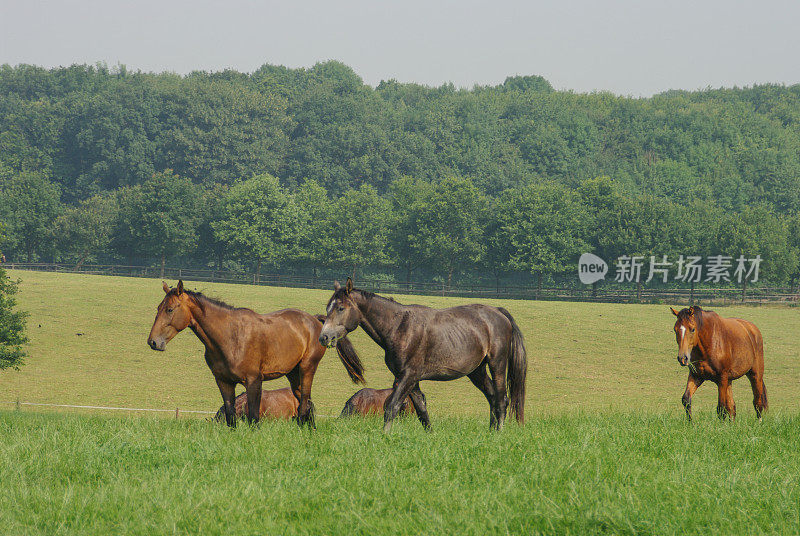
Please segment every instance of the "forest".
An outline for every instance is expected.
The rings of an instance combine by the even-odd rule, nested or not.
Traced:
[[[372,88],[345,64],[330,60],[307,69],[265,65],[253,72],[147,73],[99,64],[47,69],[30,65],[0,66],[0,249],[10,261],[192,266],[257,272],[330,273],[409,280],[439,280],[448,284],[488,279],[540,284],[574,276],[579,254],[590,251],[611,262],[620,256],[739,255],[762,257],[761,282],[793,285],[798,279],[800,243],[800,85],[673,91],[645,98],[556,90],[540,76],[511,76],[498,86],[430,87],[391,80]]]

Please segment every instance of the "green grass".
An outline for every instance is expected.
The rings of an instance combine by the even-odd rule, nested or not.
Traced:
[[[203,346],[189,330],[178,335],[163,352],[154,352],[145,345],[157,305],[163,296],[159,280],[17,271],[10,274],[21,279],[20,306],[29,312],[30,358],[19,372],[7,371],[0,374],[0,402],[19,400],[33,402],[217,410],[222,400],[203,358]],[[632,411],[681,416],[681,399],[687,371],[677,365],[672,315],[666,305],[628,305],[500,300],[484,300],[510,309],[525,335],[529,357],[527,412],[528,417],[586,411]],[[716,307],[723,316],[739,316],[752,320],[761,328],[765,340],[766,382],[772,410],[799,411],[800,359],[797,337],[800,332],[800,309],[785,307]],[[321,314],[331,293],[327,291],[186,282],[188,286],[238,305],[264,312],[290,306]],[[488,406],[484,398],[466,379],[450,382],[423,382],[433,423],[447,416],[479,416],[488,422]],[[327,353],[314,381],[313,398],[320,414],[337,415],[346,399],[355,391],[336,355]],[[383,362],[382,352],[360,329],[351,336],[366,365],[369,386],[380,388],[391,386],[391,377]],[[733,383],[740,418],[753,419],[752,396],[747,379]],[[397,296],[399,301],[441,307],[470,302],[465,299],[410,296]],[[708,383],[695,394],[695,411],[713,410],[716,405],[716,388]],[[269,389],[287,385],[284,378],[266,384]]]
[[[425,433],[412,418],[399,421],[390,437],[378,432],[379,420],[321,420],[315,433],[300,430],[290,422],[265,422],[256,430],[242,425],[233,431],[206,421],[69,415],[0,411],[0,525],[4,534],[460,534],[798,534],[800,490],[800,417],[776,412],[761,425],[750,419],[720,424],[709,412],[690,425],[677,416],[584,412],[532,418],[523,429],[513,424],[500,433],[489,433],[484,423],[472,418],[440,417],[432,433]]]

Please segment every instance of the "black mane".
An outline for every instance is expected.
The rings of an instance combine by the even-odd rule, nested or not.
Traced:
[[[205,303],[209,303],[227,310],[235,311],[241,309],[226,303],[219,299],[210,297],[205,295],[201,292],[184,289],[184,293],[188,295],[195,300],[202,309]],[[169,294],[178,295],[177,289],[171,289]]]
[[[357,288],[353,288],[350,292],[358,292],[367,300],[376,298],[386,300],[391,302],[398,303],[394,298],[381,296],[373,292]],[[342,287],[335,291],[328,303],[328,305],[334,301],[338,299],[344,299],[348,295],[346,288]]]

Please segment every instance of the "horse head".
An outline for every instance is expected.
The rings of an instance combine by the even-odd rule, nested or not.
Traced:
[[[702,321],[702,311],[699,307],[693,306],[677,312],[674,308],[670,308],[672,313],[676,318],[674,328],[678,350],[677,360],[682,366],[686,366],[690,364],[691,356],[692,351],[698,343],[699,338],[698,334]]]
[[[148,344],[153,350],[164,351],[167,343],[178,333],[188,327],[192,319],[192,315],[189,304],[190,298],[184,290],[183,281],[179,280],[177,286],[171,289],[165,282],[162,283],[165,296],[158,307],[156,316],[148,338]]]
[[[335,346],[338,341],[357,328],[361,319],[361,313],[353,298],[353,280],[349,277],[344,288],[336,281],[334,287],[334,292],[326,307],[326,316],[319,339],[320,344],[329,347]]]

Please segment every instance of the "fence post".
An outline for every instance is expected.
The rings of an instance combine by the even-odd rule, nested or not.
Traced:
[[[176,408],[175,415],[176,420],[179,419],[179,408]]]

